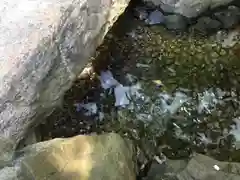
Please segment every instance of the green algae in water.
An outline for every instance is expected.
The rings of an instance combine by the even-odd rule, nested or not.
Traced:
[[[179,35],[177,36],[160,26],[148,27],[138,23],[132,30],[133,36],[125,35],[115,36],[115,45],[118,51],[113,54],[113,58],[121,56],[127,67],[128,71],[122,73],[129,73],[137,77],[139,82],[142,84],[144,95],[150,98],[150,102],[143,104],[141,108],[138,107],[133,110],[121,110],[118,120],[121,125],[118,132],[133,132],[135,138],[139,140],[146,139],[153,143],[157,147],[166,145],[168,150],[163,150],[170,158],[188,156],[190,152],[196,151],[213,156],[221,160],[229,160],[240,161],[235,154],[234,139],[230,133],[234,123],[233,119],[239,116],[240,64],[239,57],[232,51],[240,46],[237,44],[231,48],[224,48],[219,44],[208,37],[193,36],[188,34]],[[162,82],[161,88],[157,87],[153,80],[158,80]],[[174,99],[177,93],[185,94],[179,99]],[[159,103],[162,94],[166,98],[164,101]],[[137,66],[136,63],[145,65],[145,67]],[[172,112],[169,109],[173,103]],[[158,108],[154,113],[154,106]],[[175,147],[176,141],[179,146]]]

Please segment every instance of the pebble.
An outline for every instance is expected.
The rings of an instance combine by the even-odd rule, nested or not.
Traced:
[[[214,59],[215,58],[219,57],[219,56],[216,52],[212,52],[211,55]]]
[[[186,18],[180,15],[175,14],[173,15],[169,15],[165,16],[165,24],[167,29],[172,30],[182,30],[186,29],[187,25],[187,23]]]
[[[225,50],[223,49],[222,49],[219,54],[222,56],[226,55],[227,54]]]
[[[225,10],[220,12],[217,12],[214,14],[217,19],[223,24],[223,27],[227,29],[233,27],[233,26],[238,24],[240,20],[240,8],[239,8],[235,6],[229,6],[228,9]]]
[[[164,16],[162,12],[158,10],[154,10],[156,11],[152,11],[149,15],[147,19],[145,21],[147,24],[152,25],[158,24],[162,24],[165,20]]]

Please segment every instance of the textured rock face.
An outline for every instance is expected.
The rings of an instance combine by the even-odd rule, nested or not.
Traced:
[[[236,180],[240,178],[239,172],[240,168],[240,163],[226,162],[221,162],[204,155],[198,154],[194,154],[194,155],[187,163],[187,160],[168,160],[164,163],[166,164],[153,163],[151,167],[147,177],[146,180],[172,179],[177,180],[188,180],[192,179],[211,180],[225,180],[227,179]]]
[[[24,155],[17,166],[18,176],[25,180],[27,179],[44,180],[42,179],[55,180],[104,180],[135,180],[134,161],[133,157],[134,151],[133,147],[130,141],[126,141],[116,134],[111,133],[106,135],[78,136],[67,139],[56,139],[31,145],[23,150]]]
[[[54,107],[59,103],[65,91],[69,89],[75,77],[82,69],[96,48],[102,41],[105,34],[118,17],[124,10],[128,4],[129,0],[24,0],[20,1],[10,0],[2,0],[0,3],[0,66],[0,137],[2,136],[4,141],[9,138],[14,145],[21,140],[28,129],[35,125],[38,121],[43,119],[50,111]],[[0,152],[3,147],[0,143]]]
[[[215,8],[215,7],[229,3],[234,0],[143,0],[146,2],[151,2],[155,5],[160,6],[164,11],[168,12],[172,12],[182,14],[183,16],[190,17],[195,17],[199,15],[201,13],[209,8]]]
[[[19,167],[6,167],[0,170],[0,179],[3,180],[19,180],[17,176],[18,168]]]

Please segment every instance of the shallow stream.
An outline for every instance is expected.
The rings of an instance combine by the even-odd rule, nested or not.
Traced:
[[[63,107],[59,108],[49,118],[46,124],[42,124],[40,128],[45,140],[57,137],[66,137],[93,132],[98,133],[115,131],[133,140],[138,149],[139,163],[145,163],[157,155],[164,160],[165,156],[171,159],[188,158],[194,152],[206,154],[219,160],[240,162],[240,51],[240,43],[229,48],[223,47],[217,39],[217,32],[210,36],[203,36],[189,32],[185,33],[172,32],[159,25],[149,26],[133,17],[132,13],[129,9],[119,20],[112,30],[108,33],[103,44],[98,50],[92,62],[94,73],[86,79],[79,79],[73,87],[66,95]],[[118,84],[110,84],[109,88],[104,89],[100,80],[105,72],[111,72]],[[128,101],[124,95],[123,90],[127,95]],[[120,102],[116,102],[116,98],[120,98]],[[234,31],[240,31],[238,26]],[[107,76],[112,83],[111,77]]]

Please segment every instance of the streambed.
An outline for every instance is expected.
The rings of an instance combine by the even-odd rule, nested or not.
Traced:
[[[157,156],[161,161],[166,157],[172,159],[180,159],[189,158],[193,152],[202,153],[220,160],[240,162],[240,111],[239,107],[240,77],[240,46],[239,41],[232,47],[224,47],[219,40],[220,31],[209,35],[196,34],[191,32],[183,33],[169,31],[162,26],[158,25],[149,26],[134,17],[132,11],[129,10],[120,18],[114,28],[108,33],[103,44],[98,50],[89,67],[93,65],[93,73],[84,79],[79,79],[73,87],[66,94],[63,106],[55,111],[40,128],[44,140],[59,137],[68,137],[81,134],[109,132],[113,131],[132,139],[138,149],[138,159],[140,164],[146,164]],[[100,81],[102,72],[111,72],[113,76],[117,84],[113,84],[108,88],[104,89]],[[121,95],[123,88],[127,96],[129,102],[121,104],[116,102],[116,88],[120,86]],[[232,31],[240,32],[237,25]],[[124,92],[119,98],[126,98]]]

